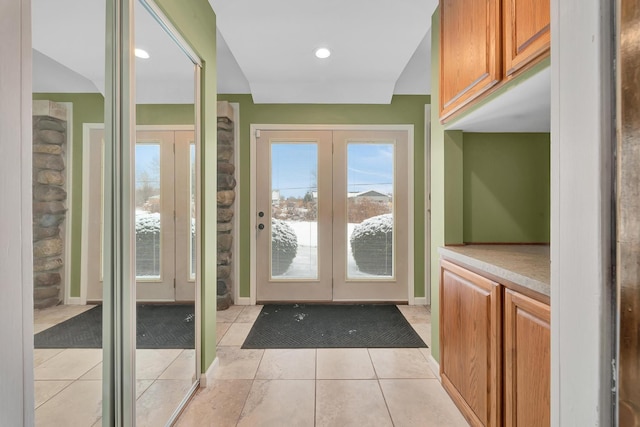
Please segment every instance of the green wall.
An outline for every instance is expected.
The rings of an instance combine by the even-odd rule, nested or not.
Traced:
[[[82,184],[83,132],[83,124],[88,123],[104,123],[104,97],[99,93],[74,93],[70,94],[48,93],[37,93],[32,95],[34,100],[48,100],[58,102],[72,102],[73,121],[71,129],[72,133],[72,170],[71,183],[79,183],[71,188],[72,206],[68,209],[71,213],[71,253],[69,258],[71,262],[70,269],[70,297],[80,297],[81,270],[82,203]]]
[[[490,243],[515,242],[548,243],[550,238],[550,135],[545,133],[531,134],[500,134],[464,133],[463,169],[464,207],[464,243]]]
[[[439,259],[438,248],[446,243],[462,243],[462,227],[461,212],[462,188],[460,175],[462,160],[460,135],[455,132],[445,132],[444,127],[439,120],[438,102],[439,92],[439,9],[436,10],[432,18],[431,34],[432,32],[431,61],[432,66],[431,83],[432,92],[431,129],[431,226],[430,234],[431,240],[430,256],[431,260],[431,320],[432,324],[431,353],[435,359],[439,362]],[[450,221],[448,215],[452,215],[456,220]],[[457,236],[454,241],[452,236]]]
[[[250,196],[249,192],[250,172],[250,124],[414,124],[414,161],[415,181],[414,216],[415,220],[414,237],[415,246],[414,257],[415,272],[414,277],[415,297],[425,297],[424,240],[425,215],[424,208],[425,192],[424,179],[424,106],[430,103],[430,96],[394,96],[390,105],[298,104],[254,104],[250,95],[219,95],[218,100],[240,103],[240,207],[239,211],[240,221],[240,246],[239,261],[241,266],[239,282],[241,297],[250,296],[250,241],[252,234],[250,227]]]
[[[136,124],[141,125],[193,125],[195,119],[194,104],[173,104],[169,105],[163,104],[143,104],[136,106]]]

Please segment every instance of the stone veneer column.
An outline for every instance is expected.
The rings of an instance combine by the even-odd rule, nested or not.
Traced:
[[[43,308],[59,304],[61,300],[62,273],[64,265],[64,237],[61,232],[61,225],[65,222],[67,193],[65,189],[66,182],[65,171],[65,156],[67,136],[67,110],[65,106],[51,101],[33,101],[33,234],[34,308]]]
[[[233,278],[232,269],[233,247],[233,224],[236,180],[234,176],[235,171],[234,160],[234,134],[233,111],[228,102],[218,102],[217,107],[218,114],[217,123],[217,258],[217,310],[226,310],[233,302]]]

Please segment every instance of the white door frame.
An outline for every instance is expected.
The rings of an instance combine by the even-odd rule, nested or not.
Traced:
[[[82,228],[81,251],[81,290],[78,304],[86,305],[88,276],[87,265],[88,261],[89,235],[89,196],[90,168],[83,166],[82,177]],[[91,146],[89,139],[90,131],[95,130],[104,129],[104,123],[83,123],[83,165],[88,165],[91,157]],[[195,131],[194,125],[136,125],[136,131]],[[200,239],[200,228],[196,226],[196,239]],[[197,194],[197,200],[201,194]]]
[[[321,124],[250,124],[250,131],[250,223],[250,230],[255,233],[257,229],[256,213],[256,132],[263,130],[330,130],[379,131],[406,131],[408,135],[408,215],[409,225],[407,246],[409,250],[408,265],[408,304],[415,305],[414,278],[414,170],[414,125],[343,125]],[[250,240],[250,265],[251,269],[250,280],[250,295],[251,305],[256,305],[257,268],[256,270],[256,243],[255,234]]]

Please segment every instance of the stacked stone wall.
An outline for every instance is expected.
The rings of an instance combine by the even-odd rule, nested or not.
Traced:
[[[219,103],[218,109],[219,113],[217,125],[217,215],[217,310],[226,310],[233,302],[233,229],[234,205],[236,195],[236,185],[234,159],[234,125],[230,106],[226,103]]]
[[[43,308],[59,304],[62,297],[61,287],[64,264],[64,237],[62,231],[67,211],[66,204],[67,198],[65,168],[65,155],[67,136],[67,122],[50,115],[35,115],[33,119],[33,240],[34,308]]]

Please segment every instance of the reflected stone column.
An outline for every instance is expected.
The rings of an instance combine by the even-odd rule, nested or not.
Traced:
[[[65,165],[67,133],[67,108],[63,105],[50,101],[38,100],[33,102],[33,233],[34,307],[39,309],[57,305],[62,301],[62,279],[64,263],[64,235],[63,230],[65,225],[67,192],[66,187]]]

